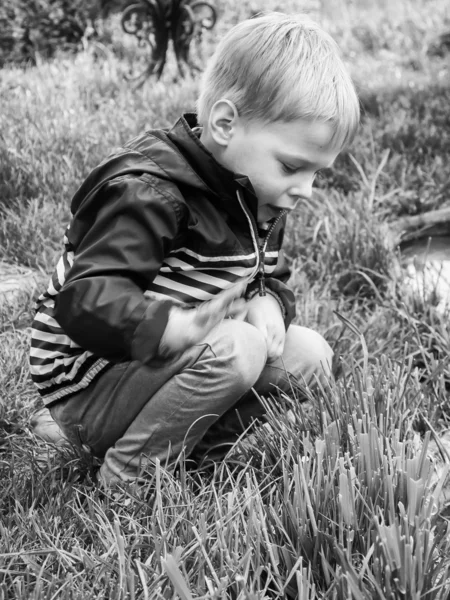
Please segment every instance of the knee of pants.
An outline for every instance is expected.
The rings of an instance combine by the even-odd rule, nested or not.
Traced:
[[[298,378],[308,381],[314,381],[315,376],[321,378],[331,376],[333,351],[325,339],[317,332],[306,327],[291,325],[288,330],[286,339],[285,350],[285,362],[287,370]]]
[[[229,385],[236,388],[236,394],[243,394],[253,386],[259,377],[267,361],[267,347],[263,335],[254,326],[242,321],[227,319],[216,329],[217,342],[211,341],[211,347],[216,356],[217,360],[222,361],[227,370],[227,374],[230,381]]]

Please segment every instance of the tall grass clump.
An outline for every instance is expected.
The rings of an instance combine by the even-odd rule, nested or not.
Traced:
[[[395,270],[396,258],[385,226],[373,212],[369,203],[362,193],[344,197],[332,192],[327,194],[319,193],[308,206],[301,206],[289,230],[291,238],[287,251],[297,262],[298,266],[310,280],[331,282],[334,293],[342,297],[350,297],[354,299],[382,299],[391,287],[392,276]]]
[[[286,588],[278,591],[281,597],[298,597],[299,587],[311,591],[302,597],[376,598],[407,597],[445,598],[447,593],[449,545],[447,524],[439,521],[439,494],[445,478],[437,483],[432,481],[432,467],[427,456],[428,434],[423,443],[411,431],[410,423],[421,394],[414,372],[406,365],[402,368],[385,359],[371,369],[354,367],[342,383],[321,392],[314,398],[317,411],[313,422],[306,422],[300,405],[287,398],[284,412],[266,402],[273,434],[269,437],[261,430],[253,457],[256,461],[253,478],[248,484],[259,504],[258,510],[249,510],[248,519],[259,532],[254,544],[266,539],[261,564],[270,571],[275,587],[278,574],[288,565],[283,559],[287,554],[301,557],[301,570],[288,595]],[[289,572],[285,570],[282,579],[288,582]]]
[[[420,396],[420,387],[410,366],[399,367],[387,359],[367,370],[355,366],[342,382],[314,392],[303,389],[316,406],[315,414],[307,416],[294,396],[283,396],[277,405],[265,399],[269,424],[256,430],[253,445],[241,443],[230,458],[208,474],[188,474],[182,469],[176,478],[157,463],[149,473],[148,484],[103,493],[93,487],[85,465],[83,478],[82,458],[63,454],[45,459],[29,441],[18,448],[12,435],[8,444],[17,461],[2,468],[9,489],[1,507],[14,518],[19,535],[9,539],[2,565],[15,575],[3,589],[25,599],[17,584],[17,575],[28,573],[28,591],[38,585],[49,594],[61,590],[68,573],[72,591],[92,599],[104,593],[110,597],[173,597],[173,590],[182,598],[380,598],[447,598],[449,544],[448,523],[439,516],[440,493],[446,475],[436,482],[427,452],[429,433],[423,440],[411,431],[411,421]]]

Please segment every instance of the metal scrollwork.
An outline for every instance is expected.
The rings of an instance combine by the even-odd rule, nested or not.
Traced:
[[[184,77],[187,68],[191,73],[200,69],[190,55],[191,44],[200,44],[204,30],[211,30],[216,23],[217,15],[215,8],[209,3],[201,0],[141,0],[126,7],[122,14],[121,23],[123,30],[127,33],[135,36],[138,40],[139,45],[150,45],[150,60],[144,71],[136,75],[127,78],[135,82],[137,86],[142,85],[149,76],[154,75],[159,79],[165,67],[170,40],[172,40],[175,55],[179,72]]]

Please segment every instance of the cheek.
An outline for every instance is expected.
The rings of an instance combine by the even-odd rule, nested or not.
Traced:
[[[279,195],[281,190],[280,179],[279,173],[275,172],[273,165],[266,160],[256,152],[249,151],[241,155],[242,162],[240,166],[241,172],[248,176],[259,200],[264,203],[272,200],[274,195]]]
[[[262,189],[270,189],[276,186],[277,174],[273,172],[272,166],[256,155],[251,157],[248,164],[249,176],[254,184],[255,185]]]
[[[259,201],[259,206],[266,204],[273,203],[275,199],[281,195],[281,191],[273,179],[265,177],[264,179],[251,180],[257,196]]]

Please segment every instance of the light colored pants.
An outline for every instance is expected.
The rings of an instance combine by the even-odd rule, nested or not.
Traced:
[[[204,340],[173,360],[155,361],[148,367],[134,360],[114,365],[85,389],[49,407],[52,416],[72,443],[88,445],[94,455],[105,458],[99,475],[105,483],[135,479],[146,460],[159,459],[163,465],[172,463],[183,449],[186,455],[206,455],[213,446],[231,444],[255,418],[261,418],[264,413],[262,406],[251,388],[261,395],[276,394],[276,388],[289,392],[291,384],[289,378],[310,381],[314,374],[328,376],[333,352],[322,336],[308,328],[291,325],[287,332],[283,358],[267,364],[266,343],[261,333],[253,326],[245,322],[226,319],[212,330]]]

